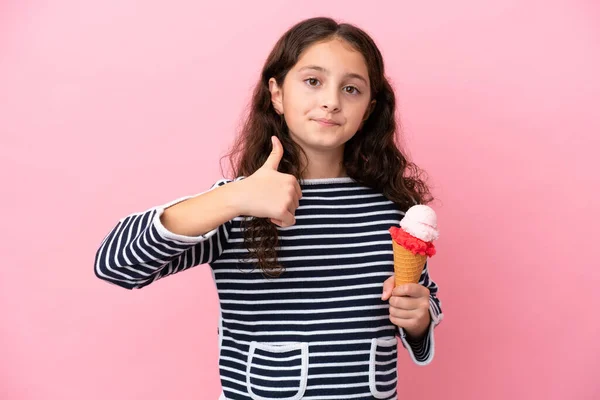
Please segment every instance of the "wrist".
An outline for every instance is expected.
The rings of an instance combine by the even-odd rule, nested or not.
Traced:
[[[422,326],[412,329],[403,328],[406,335],[407,340],[413,342],[418,342],[423,340],[423,339],[427,334],[430,328],[431,322],[431,318],[427,319],[427,323]]]
[[[423,340],[428,329],[429,328],[414,330],[410,330],[406,328],[403,328],[405,332],[407,341],[414,342],[418,342]]]
[[[232,217],[236,217],[249,214],[245,207],[247,199],[247,197],[244,193],[245,187],[244,180],[240,180],[232,182],[227,185],[223,186],[223,189],[228,191],[224,197],[225,203],[225,207],[230,210]]]

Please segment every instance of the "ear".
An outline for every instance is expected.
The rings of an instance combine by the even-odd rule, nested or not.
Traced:
[[[366,121],[374,110],[376,104],[376,100],[372,100],[369,105],[366,111],[363,119],[359,127],[359,131],[363,126]]]
[[[274,108],[277,113],[281,115],[284,113],[283,106],[283,101],[282,97],[283,97],[282,89],[276,82],[275,78],[269,78],[269,90],[271,94],[271,101]]]

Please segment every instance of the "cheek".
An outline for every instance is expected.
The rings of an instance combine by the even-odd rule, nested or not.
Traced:
[[[302,101],[302,95],[296,91],[296,92],[291,93],[291,90],[283,99],[284,112],[286,123],[290,130],[294,131],[298,131],[302,129],[302,125],[304,120],[307,113],[305,106],[305,102]]]
[[[283,97],[283,105],[290,115],[293,114],[297,116],[305,115],[316,107],[318,102],[318,97],[315,91],[310,89],[302,82],[295,82],[287,84],[285,94]]]
[[[288,115],[295,117],[303,116],[307,114],[315,108],[316,101],[314,95],[303,90],[296,90],[288,96],[284,98],[284,107]]]
[[[348,105],[348,123],[354,128],[358,128],[362,122],[365,115],[367,109],[367,105],[362,102],[356,102]]]
[[[297,94],[291,91],[286,93],[287,94],[283,99],[283,104],[286,111],[291,114],[295,110],[297,109],[297,105],[296,103],[298,102],[297,98]]]

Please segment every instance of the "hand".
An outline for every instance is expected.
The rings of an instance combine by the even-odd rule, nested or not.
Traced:
[[[272,151],[263,166],[250,176],[238,182],[244,189],[240,197],[241,204],[240,209],[240,215],[247,215],[262,218],[268,218],[275,224],[282,227],[290,226],[295,224],[295,212],[299,205],[299,200],[302,196],[301,188],[296,178],[292,175],[278,172],[278,168],[284,153],[281,143],[277,137],[272,136]]]
[[[414,283],[407,283],[394,288],[394,276],[392,276],[383,283],[383,289],[382,300],[389,300],[390,308],[390,321],[397,326],[403,328],[409,337],[416,339],[422,337],[427,330],[431,321],[429,306],[430,293],[429,289],[422,285]]]

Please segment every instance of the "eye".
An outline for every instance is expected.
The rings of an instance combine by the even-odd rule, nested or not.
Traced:
[[[342,89],[347,93],[353,95],[360,94],[360,91],[354,86],[347,86]]]
[[[316,78],[308,78],[303,81],[306,83],[310,86],[314,87],[318,85],[320,83],[318,79]]]

